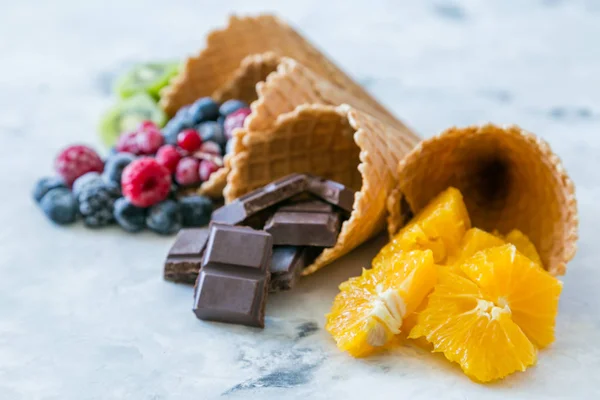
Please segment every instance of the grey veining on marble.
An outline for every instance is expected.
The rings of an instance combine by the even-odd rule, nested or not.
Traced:
[[[108,0],[4,1],[0,8],[0,268],[0,400],[176,399],[249,398],[370,399],[374,398],[523,399],[595,399],[600,397],[600,309],[597,231],[600,224],[600,45],[600,3],[594,0],[334,1],[177,1]],[[563,160],[577,186],[581,222],[579,252],[565,277],[555,344],[540,353],[538,366],[488,387],[472,383],[455,366],[411,346],[358,361],[338,352],[322,325],[339,283],[360,272],[384,241],[369,243],[323,271],[303,280],[295,292],[270,297],[266,330],[199,322],[191,312],[191,288],[165,283],[161,277],[162,259],[172,240],[147,233],[132,236],[115,229],[94,232],[80,227],[60,229],[48,223],[29,198],[35,178],[49,173],[56,151],[74,141],[100,146],[95,133],[99,114],[112,103],[110,90],[114,77],[135,61],[180,58],[202,48],[204,35],[210,28],[221,25],[231,10],[242,12],[275,11],[290,21],[425,138],[450,126],[483,122],[516,123],[546,139]]]

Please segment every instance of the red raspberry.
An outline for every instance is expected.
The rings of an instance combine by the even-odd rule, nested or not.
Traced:
[[[164,145],[158,149],[155,158],[157,162],[165,167],[173,174],[182,156],[174,145]]]
[[[164,144],[164,139],[160,131],[156,125],[150,121],[143,122],[138,131],[136,136],[136,140],[139,151],[139,154],[150,155],[155,154],[160,147]]]
[[[210,141],[205,141],[207,142],[203,142],[199,150],[199,152],[212,154],[217,156],[221,156],[222,152],[221,148],[217,143]]]
[[[82,145],[73,145],[63,150],[57,157],[55,161],[55,169],[59,176],[61,176],[68,186],[71,186],[74,181],[79,177],[89,172],[95,172],[102,173],[104,168],[104,163],[97,153],[89,147]]]
[[[171,187],[171,176],[168,169],[158,163],[155,159],[148,157],[143,157],[133,161],[124,169],[121,180],[122,190],[123,195],[134,205],[140,207],[148,207],[165,199],[169,194]]]
[[[200,183],[199,168],[200,162],[196,159],[192,157],[183,157],[179,162],[176,169],[175,174],[175,179],[178,184],[183,185],[191,185],[195,184]]]
[[[241,108],[236,111],[230,114],[225,118],[224,125],[224,132],[227,138],[230,139],[233,137],[233,133],[236,128],[242,128],[245,120],[247,116],[251,114],[251,108]]]
[[[221,168],[214,162],[209,160],[203,160],[200,162],[199,171],[199,175],[202,182],[207,181],[213,173],[217,171],[217,170]]]
[[[196,130],[192,129],[186,129],[179,133],[177,137],[177,144],[183,149],[191,153],[199,149],[202,144],[202,140],[199,134]]]
[[[128,132],[120,135],[115,147],[117,152],[127,152],[135,155],[140,154],[140,151],[138,143],[136,139],[137,135],[136,131]]]

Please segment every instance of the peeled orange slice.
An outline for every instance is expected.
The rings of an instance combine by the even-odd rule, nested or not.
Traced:
[[[506,243],[501,238],[477,228],[471,228],[466,233],[463,238],[458,252],[455,257],[452,257],[447,260],[447,264],[458,264],[457,267],[465,260],[472,256],[479,251],[492,247],[500,246]]]
[[[417,323],[410,333],[411,338],[425,337],[434,347],[434,351],[441,352],[450,360],[458,363],[468,376],[478,381],[486,382],[501,378],[516,371],[523,371],[536,362],[536,346],[543,347],[554,341],[554,326],[562,284],[532,261],[518,252],[514,245],[508,244],[480,251],[459,266],[463,276],[444,268],[439,271],[439,282],[430,296],[426,308],[419,315]]]
[[[326,329],[334,338],[339,349],[357,357],[365,356],[382,348],[400,331],[406,317],[416,309],[433,287],[437,278],[437,270],[434,264],[433,255],[430,250],[422,251],[417,250],[390,255],[379,267],[363,271],[361,276],[352,278],[340,285],[340,293],[336,296],[331,311],[326,317]]]
[[[534,245],[527,236],[520,231],[515,229],[504,236],[504,240],[509,243],[513,244],[517,249],[520,252],[525,256],[539,265],[542,266],[542,262],[540,257]]]
[[[419,250],[432,250],[435,262],[440,263],[444,262],[448,256],[455,254],[458,250],[462,237],[471,226],[469,216],[460,191],[454,188],[450,187],[436,197],[407,224],[403,229],[398,232],[373,261],[373,266],[377,267],[382,259],[389,255],[400,251]]]

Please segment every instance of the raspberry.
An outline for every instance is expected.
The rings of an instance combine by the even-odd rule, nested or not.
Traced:
[[[192,157],[183,157],[179,162],[176,168],[175,174],[175,178],[176,182],[180,185],[191,185],[195,184],[200,183],[199,168],[200,162],[196,159]]]
[[[158,127],[151,121],[143,121],[135,131],[122,134],[119,139],[116,145],[116,150],[119,152],[126,152],[138,155],[153,155],[161,147],[164,142],[164,139]]]
[[[82,145],[73,145],[62,151],[57,157],[55,161],[55,169],[59,176],[63,178],[66,184],[70,187],[75,180],[82,175],[88,172],[102,172],[104,168],[104,163],[95,151],[89,147]]]
[[[251,114],[251,109],[246,107],[247,108],[241,108],[233,112],[226,117],[224,123],[224,131],[227,138],[230,139],[233,137],[233,133],[236,128],[242,128],[245,120],[247,116]]]
[[[164,145],[158,149],[155,158],[157,162],[165,167],[173,174],[181,158],[181,155],[175,146],[171,145]]]
[[[144,155],[154,155],[157,151],[164,143],[164,139],[159,129],[155,129],[153,130],[149,130],[141,131],[137,133],[136,139],[140,153]]]
[[[155,159],[147,157],[142,157],[132,162],[124,169],[121,180],[123,195],[134,205],[140,207],[148,207],[163,200],[168,196],[171,186],[171,178],[169,170],[158,163]]]
[[[199,149],[202,143],[201,137],[196,130],[192,129],[186,129],[179,133],[177,137],[177,144],[183,149],[191,153]]]
[[[201,160],[199,168],[199,172],[200,180],[204,182],[208,180],[213,173],[217,171],[220,167],[214,162],[209,160]]]

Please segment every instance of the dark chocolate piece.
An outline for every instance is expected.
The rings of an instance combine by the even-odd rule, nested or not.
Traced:
[[[284,246],[274,246],[273,251],[271,265],[270,269],[271,273],[270,287],[269,288],[270,292],[277,292],[283,290],[289,290],[295,285],[303,269],[309,261],[307,256],[309,255],[308,247]]]
[[[326,213],[334,211],[332,205],[328,203],[321,200],[309,200],[300,202],[283,205],[278,208],[278,212],[282,212],[286,211],[291,212],[321,212]]]
[[[340,217],[338,213],[332,212],[328,213],[314,212],[281,212],[277,211],[266,224],[264,229],[272,235],[274,245],[281,245],[308,246],[329,247],[335,245],[340,227]]]
[[[272,250],[272,238],[268,233],[246,227],[232,226],[212,223],[210,227],[210,233],[204,255],[202,266],[196,285],[193,311],[199,319],[241,324],[251,326],[264,327],[264,311],[269,281]]]
[[[209,228],[194,228],[190,229],[184,229],[180,230],[166,258],[164,266],[164,279],[170,281],[181,283],[193,284],[196,280],[199,271],[201,267],[204,249],[208,240],[209,232]]]
[[[234,225],[239,224],[249,217],[273,205],[288,199],[306,190],[308,183],[308,179],[306,175],[300,174],[292,174],[251,192],[214,211],[212,215],[212,221]]]
[[[355,194],[355,191],[337,182],[317,177],[311,176],[309,178],[307,190],[311,193],[328,202],[343,209],[348,212],[352,212]]]

